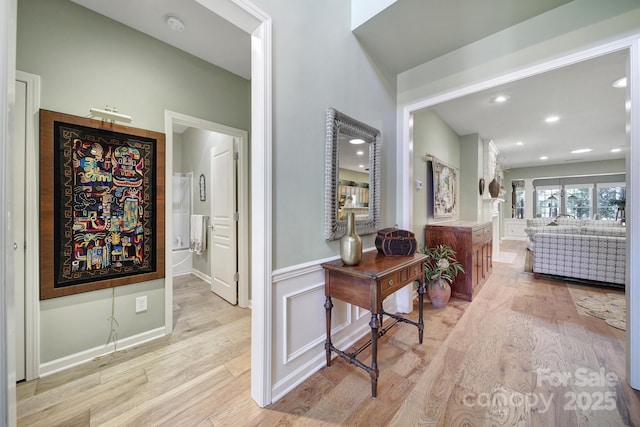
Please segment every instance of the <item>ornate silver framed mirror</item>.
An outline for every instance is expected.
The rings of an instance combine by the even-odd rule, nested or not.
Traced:
[[[345,234],[347,212],[354,212],[357,233],[362,235],[375,233],[379,229],[380,219],[380,162],[381,144],[380,131],[366,124],[356,120],[330,107],[326,114],[325,188],[325,240],[333,240],[341,238]]]

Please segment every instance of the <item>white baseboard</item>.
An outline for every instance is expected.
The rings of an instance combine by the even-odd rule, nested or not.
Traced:
[[[212,279],[211,276],[207,275],[196,269],[192,269],[191,273],[205,281],[210,284],[212,283]]]
[[[90,361],[98,357],[113,353],[113,342],[108,345],[96,347],[55,360],[41,364],[39,369],[41,378],[70,368]],[[130,337],[117,341],[117,347],[118,351],[127,349],[161,337],[165,335],[165,328],[161,327]]]

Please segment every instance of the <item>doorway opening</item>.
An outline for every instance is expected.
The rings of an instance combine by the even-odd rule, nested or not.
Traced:
[[[206,150],[208,153],[216,144],[215,140],[231,140],[237,148],[237,190],[233,189],[235,206],[237,210],[237,250],[234,262],[237,267],[237,304],[244,309],[250,306],[249,272],[250,259],[249,236],[249,205],[248,132],[216,123],[171,111],[165,111],[166,154],[168,161],[166,167],[166,175],[168,182],[172,179],[174,172],[183,172],[174,169],[174,159],[178,152],[178,147],[182,146],[181,153],[190,153],[189,145],[198,146],[193,152],[193,157],[197,157],[203,145],[210,144]],[[199,169],[192,171],[195,176],[204,175],[201,199],[200,179],[192,190],[199,195],[192,200],[198,200],[198,206],[193,207],[193,212],[212,218],[212,214],[207,196],[211,194],[207,189],[207,180],[210,188],[214,188],[214,177],[205,178],[210,174],[211,166],[209,161],[197,166],[193,160],[183,159],[184,168]],[[167,262],[165,284],[165,333],[171,333],[173,326],[173,262]],[[209,269],[209,277],[198,275],[210,283],[215,275],[208,251],[206,256],[194,261],[202,263],[201,269]],[[174,141],[174,135],[188,133],[194,134],[194,138],[180,143]],[[175,233],[173,221],[167,221],[165,234],[172,237]],[[166,199],[174,200],[174,186],[166,186]],[[173,250],[171,245],[166,245],[166,259],[172,259]],[[171,217],[172,206],[167,204],[167,218]],[[200,168],[204,168],[201,174]]]

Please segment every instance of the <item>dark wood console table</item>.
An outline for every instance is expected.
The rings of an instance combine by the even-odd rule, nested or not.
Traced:
[[[322,264],[325,270],[325,279],[326,339],[325,344],[327,367],[331,365],[331,351],[335,352],[344,359],[368,372],[371,378],[372,396],[376,397],[379,371],[377,361],[377,340],[400,321],[417,326],[420,344],[423,340],[423,295],[425,291],[424,268],[425,255],[421,254],[403,257],[389,257],[373,252],[363,253],[363,259],[358,266],[344,266],[341,260],[334,261]],[[335,348],[331,341],[331,314],[333,306],[332,297],[371,311],[371,339],[353,353],[347,353]],[[385,298],[407,285],[419,281],[418,291],[419,315],[418,323],[398,315],[384,312],[382,306]],[[356,359],[357,355],[370,346],[372,347],[371,366],[368,366]],[[384,314],[396,320],[393,323],[382,329]]]

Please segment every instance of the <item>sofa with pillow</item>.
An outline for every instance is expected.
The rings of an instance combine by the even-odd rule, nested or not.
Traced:
[[[543,274],[596,282],[600,282],[604,285],[618,287],[625,285],[626,259],[626,228],[615,221],[579,220],[571,218],[559,218],[552,221],[548,218],[536,218],[527,221],[528,249],[528,254],[530,270],[537,274]]]

